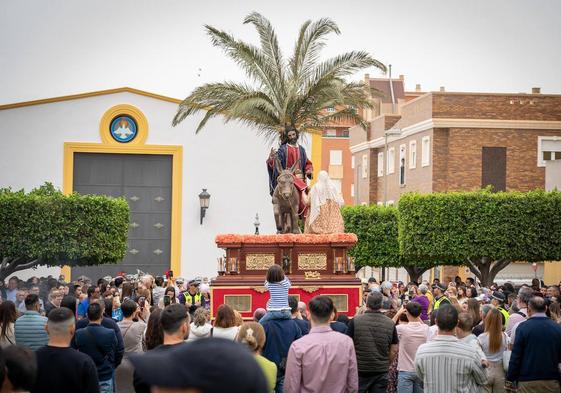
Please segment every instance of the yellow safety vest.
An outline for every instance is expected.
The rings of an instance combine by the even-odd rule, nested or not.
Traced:
[[[433,310],[437,310],[441,305],[441,303],[445,301],[446,302],[450,304],[450,300],[445,296],[443,296],[436,300],[435,299],[434,307],[433,305]]]
[[[191,295],[188,291],[184,293],[185,301],[186,303],[187,301],[187,296],[191,297],[192,299],[194,296],[194,300],[193,304],[198,302],[200,303],[202,298],[202,294],[200,292],[195,294],[196,295]]]
[[[510,316],[509,312],[505,309],[501,307],[497,307],[498,311],[502,314],[503,318],[503,324],[505,327],[508,322]]]

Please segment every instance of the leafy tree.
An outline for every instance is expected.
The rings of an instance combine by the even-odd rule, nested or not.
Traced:
[[[467,265],[484,286],[490,285],[498,273],[513,261],[525,261],[529,262],[561,259],[561,192],[534,191],[525,193],[519,192],[506,192],[492,193],[488,191],[468,192],[421,194],[412,193],[403,195],[399,202],[399,228],[400,250],[403,255],[421,260],[438,259],[444,264]]]
[[[121,198],[114,199],[101,196],[64,195],[50,184],[27,193],[8,189],[0,189],[0,280],[4,279],[15,272],[41,265],[52,266],[61,266],[66,265],[77,266],[116,263],[124,257],[127,245],[129,208],[127,202]]]
[[[356,234],[358,238],[357,244],[348,253],[355,258],[355,265],[360,268],[365,266],[384,267],[404,267],[408,273],[411,281],[418,282],[423,273],[432,267],[438,264],[423,260],[419,261],[405,258],[400,254],[398,234],[398,210],[391,206],[387,207],[373,205],[369,206],[361,206],[343,207],[342,212],[345,223],[345,230]]]
[[[363,83],[347,82],[344,78],[368,67],[375,67],[385,71],[387,67],[364,51],[352,51],[320,62],[320,52],[326,43],[326,36],[331,33],[340,34],[339,28],[331,19],[323,18],[314,22],[306,21],[301,28],[291,57],[286,60],[281,52],[275,31],[269,20],[255,12],[245,17],[244,24],[252,24],[256,29],[260,39],[259,47],[237,39],[228,33],[211,26],[205,26],[213,45],[222,49],[248,76],[250,83],[224,82],[205,84],[197,88],[181,103],[173,121],[174,126],[189,116],[201,111],[206,113],[195,131],[200,131],[211,118],[221,115],[226,123],[234,119],[255,128],[268,137],[276,138],[289,124],[304,132],[320,129],[329,123],[345,119],[350,119],[365,126],[364,122],[355,109],[361,107],[370,107],[368,92]],[[334,108],[336,112],[328,113],[326,108]]]

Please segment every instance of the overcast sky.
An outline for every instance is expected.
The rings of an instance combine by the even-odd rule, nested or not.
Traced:
[[[393,64],[394,75],[405,74],[406,88],[413,89],[418,82],[424,90],[436,90],[443,85],[448,91],[529,92],[532,86],[541,86],[544,93],[561,93],[561,0],[479,0],[399,1],[395,0],[333,1],[288,0],[274,1],[108,0],[85,1],[73,0],[0,0],[0,104],[127,86],[183,99],[196,86],[202,83],[227,79],[243,81],[243,76],[233,63],[211,45],[202,24],[210,24],[228,31],[239,37],[257,42],[253,27],[242,24],[243,17],[252,11],[257,11],[268,17],[276,28],[283,48],[290,52],[299,27],[305,20],[328,16],[337,22],[342,32],[341,36],[331,36],[324,53],[328,57],[351,49],[366,50],[386,64]],[[371,76],[381,76],[376,70],[370,70]]]

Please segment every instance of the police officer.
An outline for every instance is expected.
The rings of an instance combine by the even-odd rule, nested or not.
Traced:
[[[434,300],[433,310],[437,310],[439,307],[446,303],[451,304],[450,300],[445,296],[445,291],[447,290],[447,286],[446,285],[439,282],[436,282],[432,287],[433,290]]]
[[[491,296],[491,304],[498,309],[502,316],[503,326],[504,328],[508,322],[509,317],[510,315],[508,311],[504,308],[505,299],[506,299],[505,295],[501,292],[497,291],[494,291]]]
[[[180,295],[179,299],[180,303],[184,304],[189,307],[189,312],[192,316],[196,309],[200,307],[205,307],[205,300],[200,291],[199,286],[200,282],[195,280],[191,280],[188,284],[188,291],[184,292],[182,298]]]

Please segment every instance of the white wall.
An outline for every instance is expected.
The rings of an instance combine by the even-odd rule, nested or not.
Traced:
[[[210,121],[202,132],[195,136],[194,130],[198,119],[189,118],[175,128],[171,127],[171,121],[177,108],[175,104],[129,93],[116,94],[0,111],[0,187],[23,188],[29,190],[48,181],[61,188],[63,175],[63,142],[91,142],[100,143],[99,122],[105,111],[114,105],[125,103],[137,106],[148,117],[149,133],[146,144],[183,145],[183,181],[181,275],[187,278],[197,276],[214,276],[216,272],[216,258],[223,253],[215,246],[214,239],[217,233],[253,233],[254,214],[259,213],[261,224],[260,233],[275,233],[265,162],[271,147],[252,130],[236,123],[223,124],[220,119]],[[210,205],[202,226],[200,224],[200,211],[198,195],[204,186],[211,195]],[[18,276],[23,277],[31,275],[58,274],[58,269],[41,268],[37,271],[19,272]],[[311,148],[306,148],[311,158]]]

